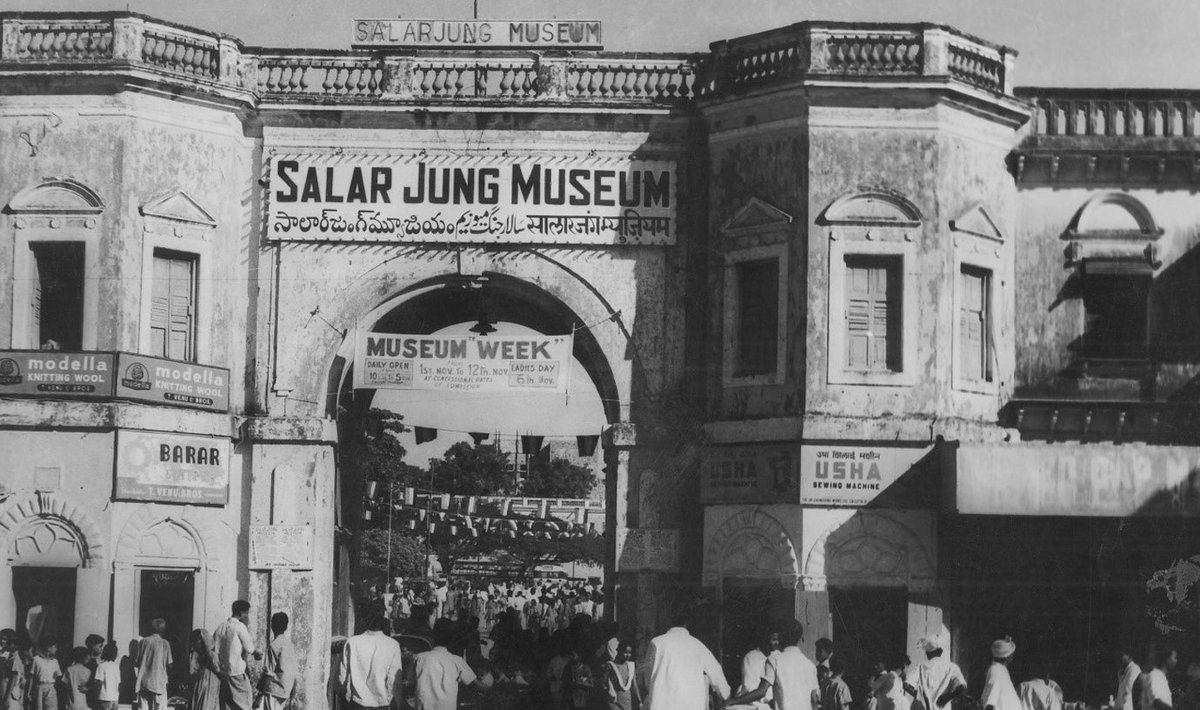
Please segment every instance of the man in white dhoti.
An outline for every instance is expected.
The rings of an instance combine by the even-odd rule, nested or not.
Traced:
[[[1008,667],[1016,648],[1010,637],[993,642],[992,648],[993,662],[988,670],[984,689],[980,701],[985,710],[1022,710],[1021,702],[1009,674]]]

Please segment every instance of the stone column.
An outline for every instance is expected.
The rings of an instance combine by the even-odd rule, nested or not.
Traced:
[[[103,635],[107,634],[109,615],[109,595],[111,580],[111,571],[106,559],[91,560],[89,565],[78,568],[76,575],[76,589],[74,635],[76,645],[81,645],[88,634],[95,633]]]
[[[295,697],[298,708],[324,705],[329,674],[332,612],[336,473],[334,450],[337,438],[335,422],[325,419],[260,418],[248,421],[247,433],[251,446],[249,525],[312,525],[313,549],[311,568],[250,570],[248,598],[252,606],[252,633],[265,644],[269,636],[269,617],[282,610],[290,617],[290,632],[300,663]]]
[[[811,658],[815,652],[815,643],[818,638],[832,638],[832,619],[830,611],[829,597],[824,577],[819,579],[806,577],[802,580],[796,596],[796,618],[804,625],[804,637],[799,647]]]

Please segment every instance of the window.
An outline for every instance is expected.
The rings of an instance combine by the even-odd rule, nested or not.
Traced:
[[[763,259],[736,263],[738,314],[736,326],[735,376],[763,375],[775,372],[777,366],[778,316],[779,292],[779,264],[777,259]]]
[[[84,303],[85,243],[71,241],[31,242],[33,276],[31,280],[32,290],[30,297],[30,320],[31,334],[39,347],[44,349],[77,351],[83,349]]]
[[[992,365],[991,319],[990,296],[991,272],[980,268],[963,265],[959,275],[959,343],[958,366],[961,379],[973,382],[989,382],[993,380]]]
[[[847,369],[868,372],[898,372],[902,370],[901,259],[897,257],[849,255],[845,257],[846,273],[845,317],[846,341],[845,365]]]
[[[195,360],[196,257],[191,255],[155,248],[153,255],[153,278],[150,309],[150,350],[149,354],[177,360]]]

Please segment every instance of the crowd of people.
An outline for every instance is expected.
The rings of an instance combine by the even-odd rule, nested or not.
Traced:
[[[129,702],[141,710],[167,710],[170,699],[170,671],[176,663],[163,618],[152,619],[148,635],[134,642],[124,664],[117,662],[120,655],[117,642],[92,633],[85,640],[85,644],[60,655],[57,641],[45,637],[36,642],[7,628],[0,631],[0,710],[115,710],[119,702]],[[189,636],[187,687],[183,689],[189,710],[282,710],[292,697],[298,670],[297,658],[288,635],[289,617],[283,612],[272,615],[270,622],[272,635],[256,688],[252,686],[247,672],[249,659],[264,660],[264,653],[257,649],[247,627],[251,606],[241,599],[232,604],[232,615],[211,633],[205,629],[193,629]]]
[[[742,659],[740,677],[731,685],[712,651],[688,630],[693,620],[685,610],[670,628],[649,643],[642,658],[634,659],[634,647],[614,624],[600,621],[595,608],[579,600],[594,601],[595,591],[581,587],[504,584],[475,589],[460,584],[457,595],[435,603],[429,615],[395,615],[395,602],[366,611],[371,629],[349,640],[340,678],[351,710],[400,702],[421,710],[452,710],[462,707],[561,710],[928,710],[1064,710],[1063,691],[1043,665],[1015,683],[1009,668],[1018,648],[1012,638],[997,639],[990,648],[992,661],[980,689],[972,693],[962,669],[947,657],[948,640],[943,633],[920,640],[918,663],[899,653],[870,660],[864,676],[853,675],[829,638],[815,641],[813,660],[802,650],[804,627],[794,619],[762,630]],[[1155,655],[1151,671],[1143,673],[1129,652],[1122,653],[1110,703],[1112,710],[1200,710],[1200,661],[1189,666],[1187,687],[1171,688],[1168,678],[1177,661],[1176,652],[1163,649]],[[431,628],[433,649],[406,659],[387,629],[421,635]],[[389,644],[390,652],[372,657],[390,659],[383,673],[354,669],[364,656],[359,650]],[[356,677],[392,678],[382,694],[365,694],[357,690]],[[574,611],[564,623],[562,608]],[[495,608],[491,618],[477,614]],[[389,593],[406,596],[398,587]]]

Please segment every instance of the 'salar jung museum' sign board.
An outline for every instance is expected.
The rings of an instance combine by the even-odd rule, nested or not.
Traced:
[[[675,241],[675,162],[627,157],[580,156],[426,155],[422,152],[382,155],[313,155],[277,156],[271,160],[267,238],[274,241],[455,243],[474,244],[503,243],[586,245],[638,244],[667,246]]]
[[[386,47],[405,48],[430,47],[453,48],[535,48],[602,49],[602,26],[599,20],[457,20],[433,19],[356,19],[353,24],[352,45],[358,47]]]

